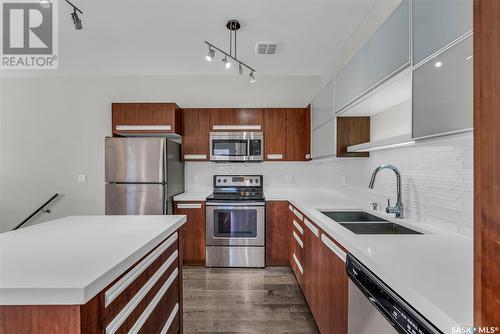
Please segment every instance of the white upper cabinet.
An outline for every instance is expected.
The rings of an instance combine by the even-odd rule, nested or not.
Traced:
[[[412,113],[413,117],[412,128],[413,138],[422,138],[466,131],[473,128],[473,37],[469,36],[416,68],[413,72],[413,104]]]
[[[328,157],[332,157],[336,155],[336,120],[337,119],[333,118],[328,121],[317,128],[311,131],[311,149],[312,159],[315,159]]]
[[[416,65],[438,51],[472,30],[472,0],[443,0],[439,1],[433,0],[412,0],[412,23],[413,45],[413,64]]]
[[[361,48],[348,62],[336,76],[335,81],[335,109],[336,113],[340,113],[346,109],[365,94],[386,80],[410,65],[410,7],[409,0],[404,0],[379,28],[364,44]]]
[[[334,108],[334,85],[333,80],[328,83],[314,99],[311,103],[311,129],[315,129],[329,120],[335,117]]]

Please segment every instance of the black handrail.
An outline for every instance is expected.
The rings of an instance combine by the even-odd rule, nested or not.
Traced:
[[[57,193],[44,203],[36,210],[32,213],[19,224],[12,230],[16,230],[20,228],[32,218],[39,212],[41,211],[45,213],[50,213],[50,209],[44,210],[45,207],[56,198],[61,194]]]

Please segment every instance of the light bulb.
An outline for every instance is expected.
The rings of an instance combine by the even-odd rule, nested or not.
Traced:
[[[206,60],[210,62],[214,59],[215,54],[215,50],[214,50],[209,47],[209,50],[206,56]]]
[[[434,65],[437,69],[438,68],[442,66],[442,62],[441,61],[437,61]]]
[[[255,83],[256,81],[254,74],[254,73],[252,70],[249,75],[250,81],[250,83]]]
[[[50,0],[40,0],[40,5],[44,8],[48,8],[52,5],[51,4]]]
[[[225,61],[225,65],[224,65],[226,69],[230,69],[231,65],[231,62],[227,60]]]

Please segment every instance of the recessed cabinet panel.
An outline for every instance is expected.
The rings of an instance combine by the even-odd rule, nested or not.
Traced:
[[[323,157],[334,156],[336,152],[336,122],[334,118],[317,128],[312,130],[311,134],[312,148],[312,158],[315,159]]]
[[[472,35],[417,68],[413,72],[413,118],[412,133],[414,138],[428,137],[471,129],[473,125],[473,61],[472,57],[473,51]]]
[[[423,0],[413,0],[412,5],[413,53],[413,64],[415,65],[468,32],[472,30],[472,0],[435,1]]]
[[[314,99],[311,104],[312,109],[311,112],[311,128],[315,129],[323,124],[328,121],[335,117],[334,106],[334,82],[333,80],[328,83]]]
[[[404,0],[372,36],[368,39],[358,52],[357,52],[337,75],[335,80],[335,110],[338,111],[361,96],[375,86],[401,69],[409,65],[410,61],[410,35],[409,0]]]

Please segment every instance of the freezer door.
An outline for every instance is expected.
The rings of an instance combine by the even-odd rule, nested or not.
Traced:
[[[165,192],[165,186],[161,184],[106,184],[105,210],[107,215],[161,215],[165,214],[166,207]]]
[[[106,182],[129,183],[161,183],[166,181],[166,162],[166,138],[111,138],[109,137],[105,139],[105,178]]]

